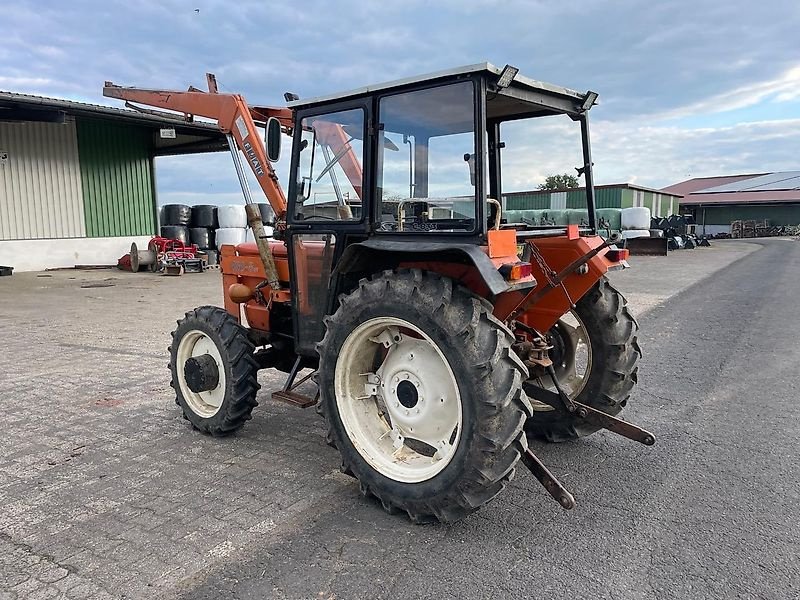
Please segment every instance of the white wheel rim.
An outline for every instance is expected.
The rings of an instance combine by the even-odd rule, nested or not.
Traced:
[[[176,355],[176,374],[182,396],[192,411],[203,418],[213,417],[221,408],[225,396],[226,384],[225,370],[221,355],[214,341],[205,333],[199,330],[191,330],[180,339]],[[214,389],[201,392],[193,392],[187,383],[184,370],[185,363],[190,358],[204,355],[205,354],[211,355],[215,360],[219,374],[218,384]]]
[[[462,430],[462,404],[456,379],[444,355],[431,338],[411,323],[394,317],[381,317],[366,321],[354,329],[345,340],[336,362],[334,381],[335,398],[340,418],[350,440],[363,459],[378,472],[391,479],[406,483],[416,483],[432,479],[450,463],[458,447]]]
[[[554,366],[560,384],[572,399],[578,396],[587,384],[592,367],[592,351],[585,325],[574,311],[570,311],[563,316],[554,327],[558,330],[560,335],[568,338],[575,350],[573,357],[564,356],[561,363]],[[553,389],[552,383],[548,380],[548,388]]]

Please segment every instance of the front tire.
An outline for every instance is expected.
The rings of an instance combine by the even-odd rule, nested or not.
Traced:
[[[560,382],[572,399],[611,415],[618,415],[628,402],[633,388],[638,380],[638,362],[641,357],[641,350],[638,343],[638,323],[628,309],[626,298],[603,277],[594,287],[577,302],[573,317],[582,333],[576,335],[574,326],[565,319],[552,328],[548,335],[555,348],[562,347],[564,355],[554,360]],[[525,425],[526,432],[531,436],[551,442],[561,442],[587,436],[601,429],[570,413],[561,405],[550,411],[536,413]],[[568,341],[580,337],[586,338],[586,372],[580,378],[569,372],[574,368],[576,344]],[[538,384],[528,380],[523,386],[527,389]],[[559,344],[558,337],[562,337],[568,342]],[[562,374],[560,367],[566,367]]]
[[[254,346],[248,338],[246,329],[228,312],[218,307],[203,306],[186,313],[173,333],[170,354],[171,385],[176,393],[176,403],[182,409],[184,417],[198,430],[216,436],[228,435],[242,427],[251,417],[252,410],[257,405],[256,396],[260,386],[257,380],[258,364],[254,357]]]
[[[521,385],[528,372],[511,348],[514,338],[508,329],[491,315],[491,306],[444,277],[416,270],[384,273],[368,281],[363,279],[356,290],[340,297],[340,308],[326,321],[327,331],[318,348],[320,359],[318,378],[321,397],[320,410],[327,422],[329,442],[340,450],[343,470],[358,479],[362,494],[376,497],[388,512],[405,511],[414,522],[455,521],[473,512],[500,492],[512,477],[522,448],[527,448],[522,426],[532,411]]]

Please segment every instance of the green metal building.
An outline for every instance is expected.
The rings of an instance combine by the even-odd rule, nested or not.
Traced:
[[[154,161],[159,156],[218,151],[227,149],[224,137],[215,125],[183,121],[135,111],[0,91],[0,265],[14,266],[16,270],[38,270],[49,267],[112,263],[129,248],[132,241],[145,242],[156,232],[158,223]]]
[[[652,216],[661,217],[677,214],[680,195],[631,184],[595,185],[595,194],[596,208],[624,208],[642,206],[650,208]],[[503,195],[503,210],[554,209],[581,209],[586,207],[585,187],[564,190],[542,191],[538,190],[508,193]]]

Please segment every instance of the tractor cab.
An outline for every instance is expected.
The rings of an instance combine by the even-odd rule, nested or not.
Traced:
[[[588,233],[594,229],[593,191],[587,114],[598,95],[593,92],[581,93],[523,77],[510,65],[501,70],[488,62],[390,83],[375,85],[341,94],[289,103],[295,114],[293,154],[289,186],[287,220],[290,230],[336,229],[354,235],[372,235],[388,241],[412,237],[427,241],[447,239],[482,244],[492,228],[513,228],[529,235],[554,235],[553,226],[503,217],[503,147],[500,128],[504,122],[565,114],[581,132],[582,160],[577,172],[586,178],[586,216],[579,224]]]
[[[288,103],[294,112],[293,145],[285,229],[295,306],[294,341],[296,351],[311,357],[324,332],[323,317],[335,311],[337,297],[373,272],[437,260],[437,269],[450,273],[455,265],[469,264],[471,289],[492,301],[510,290],[520,292],[543,280],[517,268],[518,240],[565,235],[567,223],[521,221],[503,216],[503,152],[502,123],[558,115],[581,132],[582,147],[580,173],[586,178],[586,216],[577,223],[585,236],[594,233],[593,191],[587,114],[598,94],[582,93],[521,77],[513,66],[502,69],[484,63],[328,96]],[[509,280],[508,273],[527,273]]]

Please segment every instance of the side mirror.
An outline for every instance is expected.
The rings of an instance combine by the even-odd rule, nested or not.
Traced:
[[[281,143],[281,125],[279,120],[274,117],[270,117],[266,123],[265,136],[265,145],[268,159],[273,163],[278,161],[280,157]]]

